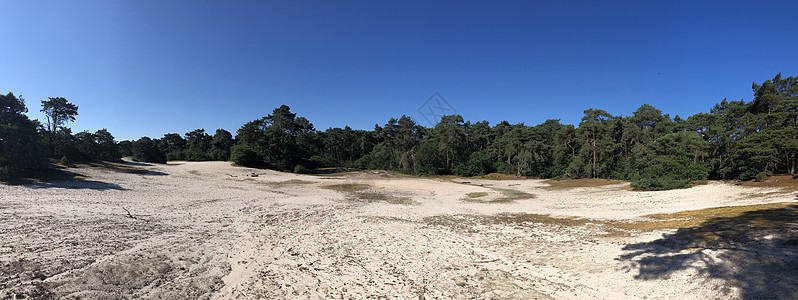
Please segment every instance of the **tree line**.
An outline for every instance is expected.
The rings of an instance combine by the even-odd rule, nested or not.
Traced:
[[[41,101],[42,111],[46,118],[46,123],[42,123],[37,120],[31,120],[24,114],[28,111],[24,98],[10,92],[5,95],[0,94],[0,179],[8,179],[23,175],[40,169],[46,166],[49,162],[46,158],[52,158],[64,165],[68,165],[72,162],[77,161],[105,160],[112,161],[121,159],[118,145],[111,133],[104,129],[94,132],[84,131],[74,134],[68,126],[68,122],[73,122],[78,114],[78,106],[68,102],[64,97],[54,97]]]
[[[316,130],[310,121],[291,112],[287,105],[281,106],[265,117],[245,123],[234,135],[220,128],[211,136],[200,128],[184,135],[169,133],[158,139],[144,138],[116,143],[119,154],[143,161],[163,163],[169,160],[231,160],[240,165],[262,167],[302,173],[314,168],[333,167],[392,170],[410,174],[474,176],[497,173],[543,178],[599,178],[629,180],[635,189],[652,190],[679,188],[710,179],[762,179],[777,173],[795,174],[798,127],[798,77],[783,77],[779,73],[774,78],[752,86],[754,96],[751,102],[722,100],[707,113],[698,113],[687,118],[673,117],[648,104],[643,104],[630,116],[614,116],[601,109],[587,109],[577,126],[549,120],[534,126],[501,122],[492,126],[486,121],[471,123],[458,114],[445,116],[432,128],[421,126],[408,117],[392,118],[384,125],[375,125],[374,130],[356,130],[349,127]],[[69,135],[65,128],[54,123],[70,120],[60,116],[50,119],[47,127],[36,124],[18,129],[22,137],[38,132],[38,141],[45,141],[43,133]],[[77,157],[99,157],[87,148],[78,146]],[[95,141],[111,135],[99,131],[93,135]],[[66,152],[47,148],[52,158]],[[40,144],[58,148],[59,141]]]

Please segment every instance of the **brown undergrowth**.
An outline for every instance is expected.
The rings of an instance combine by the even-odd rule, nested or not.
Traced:
[[[798,191],[798,178],[791,175],[777,175],[768,177],[765,181],[754,181],[742,182],[738,183],[739,185],[746,186],[765,188],[778,188],[782,189],[786,191]]]
[[[616,221],[571,217],[558,217],[547,215],[522,213],[518,214],[508,213],[485,217],[477,216],[438,216],[425,219],[425,223],[457,229],[471,229],[473,225],[478,224],[485,225],[496,224],[522,226],[532,224],[545,224],[572,227],[577,227],[593,224],[602,226],[608,236],[628,235],[635,232],[648,232],[657,230],[702,228],[694,233],[708,239],[733,231],[735,236],[749,234],[755,231],[772,230],[792,226],[798,226],[798,205],[792,202],[739,206],[721,207],[684,211],[666,214],[655,214],[646,216],[649,220],[637,221]]]
[[[576,188],[593,187],[597,187],[620,184],[627,182],[620,180],[598,179],[578,179],[556,180],[549,179],[544,182],[550,186],[543,187],[543,189],[550,190],[563,190]]]

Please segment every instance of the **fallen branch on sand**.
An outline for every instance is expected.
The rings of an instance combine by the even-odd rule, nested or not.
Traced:
[[[131,214],[131,213],[127,208],[123,207],[122,206],[123,211],[124,209],[127,214],[127,218],[128,217],[132,219],[146,221],[146,220],[135,216]]]
[[[475,261],[470,262],[476,264],[487,263],[496,262],[500,260],[499,258],[497,258],[495,259],[489,260]]]

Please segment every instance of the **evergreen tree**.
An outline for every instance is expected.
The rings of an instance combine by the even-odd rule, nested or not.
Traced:
[[[0,94],[0,179],[17,176],[25,172],[39,168],[42,158],[37,139],[36,122],[32,121],[25,115],[27,108],[22,97],[16,97],[12,92],[5,95]]]

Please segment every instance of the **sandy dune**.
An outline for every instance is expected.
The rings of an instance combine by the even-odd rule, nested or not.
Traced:
[[[688,189],[662,192],[633,192],[624,184],[553,190],[543,180],[446,180],[348,174],[327,176],[298,175],[237,167],[224,162],[178,162],[165,165],[138,164],[149,173],[125,173],[93,168],[74,168],[69,170],[87,176],[83,181],[0,186],[0,300],[17,296],[97,299],[152,298],[176,299],[339,298],[413,298],[588,299],[796,297],[798,265],[796,245],[765,235],[756,247],[700,247],[683,241],[676,229],[634,230],[613,228],[612,222],[638,222],[650,220],[646,215],[725,206],[795,202],[795,193],[714,182]],[[514,191],[532,194],[532,198],[493,202]],[[576,223],[565,217],[587,218]]]

